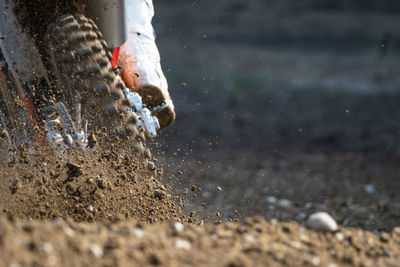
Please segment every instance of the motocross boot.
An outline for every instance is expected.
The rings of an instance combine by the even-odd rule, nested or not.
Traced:
[[[120,48],[118,60],[122,73],[122,77],[127,87],[136,92],[141,96],[144,104],[156,114],[161,129],[168,126],[175,120],[174,106],[169,93],[167,81],[162,71],[160,63],[160,55],[156,45],[154,31],[151,22],[154,12],[152,1],[146,0],[134,0],[127,3],[126,10],[128,25],[128,36],[127,40]]]

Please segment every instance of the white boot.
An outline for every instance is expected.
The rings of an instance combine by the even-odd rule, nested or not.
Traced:
[[[169,94],[167,81],[162,71],[160,63],[160,56],[155,41],[154,31],[151,22],[154,12],[152,1],[146,0],[128,0],[125,7],[127,20],[128,36],[127,40],[121,47],[119,58],[119,64],[122,69],[122,76],[126,86],[140,94],[144,103],[151,108],[163,105],[167,106],[157,114],[161,129],[171,124],[175,118],[174,106]]]

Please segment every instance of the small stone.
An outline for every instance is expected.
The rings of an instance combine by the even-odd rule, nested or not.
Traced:
[[[144,236],[144,232],[142,230],[136,229],[134,230],[134,234],[138,239],[142,239]]]
[[[67,134],[64,136],[64,143],[69,146],[71,146],[73,143],[73,137],[72,139],[71,135]]]
[[[222,189],[219,185],[217,188],[218,191],[222,191]]]
[[[182,232],[184,230],[184,226],[183,224],[179,222],[175,222],[173,225],[173,227],[176,232]]]
[[[313,207],[313,203],[311,202],[309,202],[305,204],[305,208],[308,209],[312,208]]]
[[[380,241],[386,243],[390,240],[390,235],[386,232],[381,232],[380,235]]]
[[[196,185],[192,185],[190,190],[193,192],[198,191],[198,187]]]
[[[283,208],[290,208],[292,206],[292,202],[289,200],[285,199],[281,199],[277,202],[278,206],[279,206]]]
[[[301,212],[296,216],[296,219],[301,220],[302,220],[306,219],[307,215],[305,214],[307,213]]]
[[[86,207],[86,210],[89,212],[94,212],[94,209],[92,205],[90,205]]]
[[[277,198],[273,196],[269,196],[266,198],[266,202],[270,204],[275,204],[277,202]]]
[[[364,186],[364,191],[369,194],[373,194],[375,193],[375,189],[374,185],[370,184],[368,184]]]
[[[72,230],[72,229],[68,227],[64,229],[64,231],[65,235],[71,238],[74,237],[74,230]]]
[[[92,148],[96,145],[97,141],[97,140],[96,136],[92,133],[90,135],[89,133],[88,140],[88,145],[91,149]]]
[[[318,212],[313,214],[307,219],[306,226],[312,229],[319,231],[332,232],[337,230],[338,228],[336,221],[327,213],[325,212]]]
[[[397,235],[400,236],[400,227],[394,227],[392,231],[393,235]]]
[[[97,184],[99,188],[104,189],[107,187],[107,182],[103,179],[97,179]]]
[[[82,166],[81,166],[77,164],[71,163],[67,163],[66,166],[68,170],[67,172],[69,177],[77,177],[81,175],[82,175]]]
[[[341,232],[337,232],[335,235],[335,238],[339,241],[343,241],[344,240],[344,236]]]
[[[191,245],[188,241],[184,240],[178,240],[174,242],[174,246],[178,249],[189,250],[191,249]]]
[[[160,190],[156,189],[154,192],[154,197],[160,200],[167,198],[168,198],[171,196],[162,190]]]
[[[44,252],[48,254],[52,252],[53,251],[53,247],[50,243],[46,242],[44,244],[43,242],[42,248]]]
[[[10,190],[12,194],[15,194],[16,193],[18,189],[22,187],[22,184],[19,179],[13,179],[15,180],[11,183]]]
[[[103,252],[102,248],[98,245],[96,244],[92,244],[90,247],[90,251],[94,256],[98,258],[102,257],[104,253]]]
[[[313,257],[311,260],[312,265],[317,266],[319,265],[321,261],[319,257]]]
[[[9,137],[8,131],[6,129],[2,129],[0,133],[0,138],[4,139],[8,139]]]
[[[148,166],[148,169],[153,171],[156,170],[156,167],[154,162],[151,161],[149,162],[147,168]]]

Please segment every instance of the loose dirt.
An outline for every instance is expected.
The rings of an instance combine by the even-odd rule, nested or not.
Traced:
[[[0,250],[1,266],[87,266],[91,265],[112,266],[145,266],[149,265],[168,266],[290,266],[298,265],[313,266],[397,266],[400,256],[400,229],[396,227],[387,232],[372,232],[342,227],[335,233],[321,233],[306,229],[301,223],[279,222],[275,219],[267,221],[260,217],[248,219],[226,221],[209,219],[204,222],[192,214],[184,216],[182,199],[162,183],[163,170],[157,167],[158,161],[120,147],[111,150],[68,151],[62,155],[36,154],[26,149],[8,151],[9,155],[3,160],[0,203],[3,213],[0,217]],[[192,192],[201,190],[194,185]]]
[[[400,245],[400,228],[396,228],[390,233],[382,233],[378,236],[361,230],[340,228],[338,232],[326,234],[311,231],[293,223],[278,223],[274,221],[267,222],[261,218],[248,219],[242,224],[229,223],[221,224],[208,224],[201,226],[188,226],[183,229],[171,223],[157,224],[142,224],[134,222],[80,224],[61,220],[41,222],[26,222],[0,217],[0,256],[5,266],[151,266],[293,266],[398,266]]]
[[[155,222],[167,220],[185,221],[181,208],[181,199],[170,196],[169,189],[158,180],[163,171],[155,166],[154,161],[148,159],[143,155],[127,149],[96,149],[83,152],[74,150],[67,151],[62,155],[30,152],[27,148],[11,150],[8,156],[3,162],[1,172],[3,178],[0,183],[0,206],[3,213],[16,217],[27,219],[43,219],[68,218],[78,221],[85,221],[89,222],[106,219],[115,220],[133,218],[138,221]]]

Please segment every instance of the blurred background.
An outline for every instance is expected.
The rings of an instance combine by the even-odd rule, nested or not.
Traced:
[[[198,1],[178,0],[154,1],[156,15],[153,22],[156,32],[164,72],[167,77],[178,117],[173,126],[165,130],[154,143],[160,162],[166,166],[166,177],[173,182],[178,193],[188,196],[187,209],[200,216],[224,220],[256,215],[284,220],[302,220],[314,210],[327,210],[344,226],[357,226],[373,230],[389,228],[400,223],[400,84],[400,2],[387,0],[303,0],[204,0]]]

